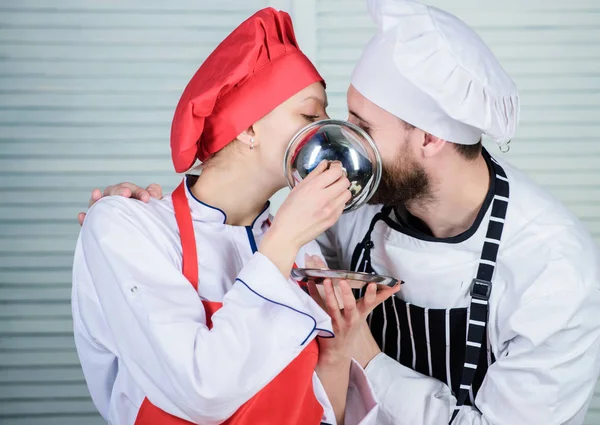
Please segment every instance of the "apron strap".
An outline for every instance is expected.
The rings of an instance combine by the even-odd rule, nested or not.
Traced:
[[[503,169],[492,157],[491,159],[494,163],[495,179],[494,183],[495,187],[489,222],[476,277],[472,281],[470,291],[471,300],[469,310],[465,356],[456,407],[451,417],[450,424],[452,423],[471,392],[473,381],[479,360],[481,347],[486,336],[488,320],[488,307],[494,273],[509,200],[509,186],[507,177]]]
[[[172,194],[172,199],[176,220],[180,234],[182,249],[182,270],[184,275],[190,282],[196,291],[198,290],[198,263],[195,236],[190,208],[185,191],[186,179],[185,178]]]
[[[184,275],[192,285],[197,292],[198,288],[199,277],[197,251],[192,218],[186,194],[186,179],[176,188],[172,194],[172,200],[177,224],[180,234],[182,249],[182,271]],[[268,218],[267,222],[270,227],[271,223]],[[297,268],[296,261],[292,267]]]
[[[371,239],[371,235],[377,222],[386,218],[391,213],[392,207],[386,206],[372,218],[372,219],[368,230],[362,241],[356,246],[351,259],[351,265],[350,269],[353,271],[369,273],[375,273],[371,265],[371,249],[375,246]]]

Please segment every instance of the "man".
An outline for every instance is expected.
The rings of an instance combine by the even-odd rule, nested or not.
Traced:
[[[348,93],[349,119],[372,135],[384,160],[384,177],[370,205],[345,216],[318,240],[330,267],[392,275],[405,281],[400,293],[375,310],[367,321],[371,332],[363,332],[355,343],[355,356],[365,367],[380,404],[380,424],[582,424],[600,371],[600,257],[596,246],[581,224],[562,205],[515,168],[491,156],[481,145],[482,134],[489,136],[505,151],[517,127],[520,100],[515,86],[482,40],[457,17],[413,1],[369,0],[369,9],[379,28],[357,64]],[[107,195],[130,190],[136,198],[149,195],[135,186],[120,185],[108,189]]]

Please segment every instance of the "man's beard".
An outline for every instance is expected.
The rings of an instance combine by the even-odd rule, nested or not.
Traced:
[[[371,205],[386,205],[395,207],[405,207],[418,200],[424,200],[430,198],[430,179],[423,167],[411,158],[406,150],[402,151],[395,162],[391,164],[383,164],[382,171],[382,177],[377,190],[373,196],[367,203]]]

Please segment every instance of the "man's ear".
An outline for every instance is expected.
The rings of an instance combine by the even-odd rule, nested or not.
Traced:
[[[428,133],[424,133],[424,136],[421,148],[424,157],[432,157],[438,154],[444,147],[448,142],[445,140],[432,135]]]

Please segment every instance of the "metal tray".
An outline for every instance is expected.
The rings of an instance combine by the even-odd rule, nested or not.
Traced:
[[[296,280],[303,281],[313,280],[317,284],[322,284],[323,280],[327,278],[341,280],[348,280],[352,289],[360,289],[367,283],[377,283],[378,285],[382,285],[392,287],[399,283],[399,280],[392,277],[360,272],[355,272],[323,268],[293,268],[291,274],[292,278]]]

